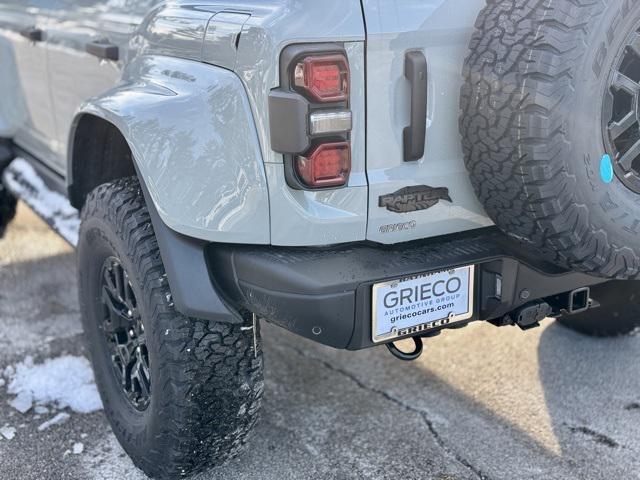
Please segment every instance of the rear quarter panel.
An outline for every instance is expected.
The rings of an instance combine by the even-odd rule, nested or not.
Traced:
[[[229,69],[202,63],[202,46],[208,22],[223,6],[185,1],[162,2],[148,13],[132,36],[117,86],[87,100],[78,110],[75,125],[83,115],[95,115],[112,123],[122,132],[132,150],[139,172],[164,223],[175,231],[191,237],[218,242],[266,244],[270,243],[269,199],[264,165],[252,110],[244,87],[238,76]],[[70,157],[69,161],[75,165],[84,159]]]
[[[122,84],[84,106],[81,112],[105,118],[119,128],[129,143],[140,173],[164,223],[177,232],[200,239],[222,242],[249,243],[269,243],[269,202],[263,162],[249,104],[239,78],[228,70],[196,62],[164,56],[147,55],[139,57],[126,67]]]
[[[271,206],[271,242],[275,245],[321,245],[365,240],[366,235],[367,213],[367,186],[365,170],[365,65],[364,51],[365,29],[359,0],[320,1],[314,0],[247,0],[229,3],[229,8],[242,9],[252,14],[243,27],[235,70],[246,87],[254,115],[262,149],[268,181]],[[284,175],[283,156],[274,152],[270,147],[268,108],[268,97],[270,90],[279,86],[280,53],[289,44],[312,43],[317,42],[343,42],[349,58],[352,75],[351,94],[351,108],[354,114],[352,137],[352,173],[348,186],[337,190],[317,192],[294,190],[287,186]]]

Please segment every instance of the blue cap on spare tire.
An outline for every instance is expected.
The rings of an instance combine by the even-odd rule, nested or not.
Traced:
[[[611,158],[608,154],[604,154],[602,158],[600,164],[600,175],[603,182],[608,184],[612,182],[614,176],[614,172]]]

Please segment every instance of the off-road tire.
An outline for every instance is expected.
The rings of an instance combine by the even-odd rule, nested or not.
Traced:
[[[17,205],[17,199],[0,183],[0,238],[3,237],[8,225],[15,216]]]
[[[560,324],[570,329],[586,335],[597,337],[613,337],[625,335],[635,332],[640,328],[640,281],[614,281],[591,287],[591,295],[601,306],[591,309],[579,314],[562,317],[558,320]]]
[[[106,415],[118,440],[137,466],[153,478],[174,478],[192,474],[223,463],[241,451],[257,419],[263,391],[262,356],[259,341],[256,352],[251,325],[221,323],[186,317],[175,310],[158,246],[137,178],[126,178],[99,186],[89,195],[83,208],[78,248],[79,290],[82,319],[97,383],[103,402]],[[147,343],[151,388],[150,400],[144,412],[134,408],[120,386],[101,327],[104,314],[100,300],[100,277],[104,262],[111,257],[117,257],[127,274],[140,311]]]
[[[466,165],[477,195],[491,218],[505,232],[559,265],[607,278],[637,278],[640,271],[640,196],[625,187],[617,178],[609,184],[601,179],[599,167],[605,152],[602,128],[602,108],[615,55],[623,48],[624,40],[640,21],[640,2],[628,0],[489,0],[477,19],[464,69],[464,85],[461,92],[461,111],[460,128]]]

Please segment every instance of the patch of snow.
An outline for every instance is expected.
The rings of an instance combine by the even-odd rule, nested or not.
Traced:
[[[5,380],[2,378],[0,378],[0,387],[3,387],[5,384]]]
[[[7,440],[11,440],[15,437],[16,429],[12,427],[6,425],[1,428],[0,429],[0,435],[6,439]]]
[[[70,418],[69,414],[64,412],[60,412],[52,418],[38,426],[37,431],[43,431],[47,429],[52,426],[61,424],[65,422]]]
[[[4,369],[3,373],[2,373],[4,377],[9,378],[15,373],[15,369],[11,364]]]
[[[43,364],[36,364],[28,357],[21,363],[15,365],[15,372],[10,378],[8,393],[18,396],[10,404],[17,409],[13,402],[20,398],[20,405],[32,404],[43,405],[51,404],[60,409],[67,407],[76,412],[83,413],[89,413],[102,409],[102,404],[95,384],[92,370],[87,359],[83,357],[66,355],[61,357],[46,360]]]
[[[21,413],[24,414],[29,411],[32,407],[33,403],[31,395],[25,392],[20,392],[13,400],[9,401],[9,405]]]
[[[7,187],[47,221],[53,228],[57,232],[72,245],[77,246],[80,222],[78,211],[72,207],[66,197],[57,192],[50,190],[32,166],[24,159],[17,156],[5,170],[4,179]]]
[[[41,405],[36,405],[34,409],[35,413],[41,415],[50,413],[48,408]]]
[[[81,454],[84,450],[84,446],[83,443],[77,442],[73,445],[72,449],[72,453],[76,455],[77,455]]]

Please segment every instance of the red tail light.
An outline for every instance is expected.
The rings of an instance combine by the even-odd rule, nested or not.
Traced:
[[[312,100],[323,102],[335,102],[344,101],[348,99],[349,77],[349,70],[347,58],[342,54],[332,54],[330,55],[320,55],[307,57],[302,60],[296,65],[294,73],[294,84],[299,88],[304,90]]]
[[[342,186],[347,183],[351,168],[350,147],[348,142],[338,142],[336,143],[327,143],[319,145],[306,156],[299,156],[295,158],[295,165],[296,171],[301,180],[309,187],[314,188],[325,188]]]

